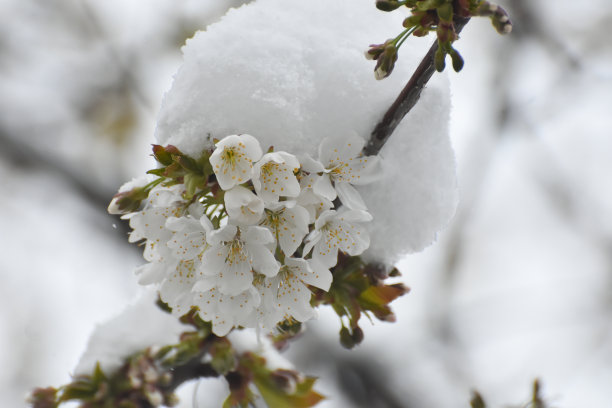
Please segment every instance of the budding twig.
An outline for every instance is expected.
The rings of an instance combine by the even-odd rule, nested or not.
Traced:
[[[415,106],[419,99],[423,89],[432,76],[435,71],[434,62],[434,57],[439,43],[435,41],[421,62],[404,88],[378,124],[377,124],[363,150],[363,154],[367,156],[372,155],[377,155],[406,114]],[[458,35],[468,22],[470,18],[455,18],[455,30]]]

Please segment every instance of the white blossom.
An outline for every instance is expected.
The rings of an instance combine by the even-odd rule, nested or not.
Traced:
[[[357,136],[353,136],[346,138],[325,138],[319,148],[319,161],[306,157],[303,161],[303,168],[311,174],[319,174],[318,178],[314,181],[313,188],[314,193],[332,201],[338,196],[344,205],[352,209],[367,210],[366,206],[358,192],[353,186],[366,184],[375,180],[380,172],[380,160],[378,156],[372,156],[364,157],[360,155],[365,143],[363,139]]]
[[[289,197],[297,197],[300,192],[300,186],[295,174],[298,170],[300,166],[298,159],[294,155],[280,151],[265,154],[254,166],[254,171],[253,184],[257,193],[266,203],[277,202],[280,196]]]
[[[280,202],[275,204],[271,204],[265,211],[265,216],[261,224],[270,230],[277,241],[281,249],[286,256],[291,256],[301,244],[304,237],[309,233],[309,215],[307,210],[293,202]]]
[[[260,289],[261,302],[255,313],[255,318],[260,326],[266,329],[272,329],[281,321],[287,319],[293,319],[304,322],[316,316],[316,312],[310,304],[312,293],[307,285],[311,285],[327,291],[332,283],[332,274],[328,269],[322,268],[315,271],[307,260],[287,257],[284,264],[277,275],[262,282],[256,286]]]
[[[181,316],[188,312],[194,303],[193,298],[192,289],[195,283],[199,281],[204,276],[196,270],[194,260],[190,261],[177,261],[174,266],[173,270],[164,280],[160,286],[160,296],[162,300],[168,304],[176,316]]]
[[[151,191],[144,209],[138,212],[126,215],[124,218],[129,219],[130,227],[134,230],[130,233],[129,242],[137,242],[145,239],[145,243],[144,258],[150,262],[163,262],[167,259],[171,259],[171,251],[166,245],[172,236],[172,231],[168,230],[165,226],[167,220],[172,217],[181,217],[185,210],[180,201],[181,197],[181,186],[174,186],[169,188],[158,186]]]
[[[248,318],[252,315],[252,311],[260,304],[260,296],[257,290],[252,286],[245,291],[235,295],[222,294],[216,287],[211,287],[207,290],[200,290],[205,288],[200,284],[200,288],[196,287],[192,295],[194,304],[199,308],[199,314],[204,321],[210,321],[213,326],[213,333],[219,336],[225,336],[233,327],[238,326],[253,327],[253,322]]]
[[[248,289],[252,285],[254,271],[269,277],[276,275],[280,266],[266,245],[274,242],[274,238],[268,229],[256,226],[240,227],[228,224],[218,230],[210,231],[207,235],[208,242],[211,246],[203,255],[200,269],[204,275],[212,278],[216,287],[222,294],[234,296]]]
[[[235,186],[246,182],[250,180],[253,174],[253,163],[261,158],[262,151],[258,141],[252,136],[245,134],[240,135],[231,135],[224,138],[216,144],[216,148],[209,159],[220,186],[223,190],[228,190]]]
[[[167,246],[173,251],[173,255],[179,260],[192,260],[198,258],[207,247],[206,236],[206,230],[212,230],[212,224],[206,215],[202,215],[199,219],[191,216],[186,216],[178,218],[169,218],[166,222],[166,228],[174,233],[168,241]]]
[[[237,186],[227,191],[226,190],[224,198],[225,208],[230,218],[230,221],[235,224],[250,225],[256,224],[260,220],[264,210],[264,204],[263,200],[248,189],[241,186]]]
[[[367,231],[360,223],[371,221],[372,217],[368,212],[360,210],[327,210],[321,214],[315,223],[315,228],[306,239],[306,244],[304,248],[304,255],[308,254],[312,249],[312,259],[316,262],[328,268],[336,265],[338,250],[341,250],[349,255],[354,256],[359,255],[369,247],[370,240]]]

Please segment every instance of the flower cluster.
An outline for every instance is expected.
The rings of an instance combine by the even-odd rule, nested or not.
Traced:
[[[202,320],[212,322],[215,335],[224,336],[234,327],[255,327],[269,330],[285,320],[303,322],[316,315],[311,303],[312,288],[328,291],[333,279],[330,269],[337,264],[339,251],[352,256],[359,255],[369,247],[369,236],[363,224],[373,219],[355,186],[372,182],[379,170],[379,157],[364,157],[361,153],[365,141],[356,136],[343,139],[327,139],[322,142],[317,159],[307,156],[298,158],[290,153],[270,150],[266,154],[253,136],[244,134],[228,136],[217,142],[214,150],[205,152],[199,161],[184,155],[172,146],[154,148],[155,157],[165,168],[150,171],[159,177],[146,179],[139,188],[132,184],[121,189],[109,206],[110,213],[124,213],[132,228],[130,242],[144,242],[144,256],[148,263],[137,269],[141,284],[160,283],[160,296],[177,315],[183,315],[196,307]],[[145,195],[144,208],[134,213],[135,203]]]

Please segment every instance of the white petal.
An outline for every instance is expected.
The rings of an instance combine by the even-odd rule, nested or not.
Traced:
[[[170,274],[160,287],[160,295],[165,302],[170,303],[175,302],[175,299],[183,294],[191,292],[191,288],[195,282],[195,277],[190,268],[188,263],[182,263],[177,265],[173,273]]]
[[[251,135],[245,134],[238,135],[245,146],[245,153],[251,161],[255,162],[261,158],[263,153],[260,145],[257,139]]]
[[[214,231],[214,228],[211,222],[205,214],[199,218],[200,222],[200,223],[206,232],[208,234],[213,231]]]
[[[292,316],[297,320],[303,322],[308,320],[315,315],[314,311],[310,305],[310,300],[312,296],[312,292],[294,275],[290,275],[279,287],[278,294],[278,300],[277,307],[285,312],[285,317]]]
[[[330,178],[328,174],[324,174],[318,178],[315,182],[313,188],[314,193],[319,195],[331,201],[335,199],[337,195],[336,191],[332,185]]]
[[[252,260],[254,270],[269,277],[275,276],[278,272],[280,268],[280,265],[272,253],[264,245],[259,245],[247,244],[247,248]]]
[[[308,255],[313,248],[322,238],[322,233],[318,230],[314,230],[306,237],[305,244],[303,251],[303,256],[304,256]]]
[[[321,289],[325,291],[328,291],[330,287],[333,280],[333,276],[329,269],[315,259],[308,260],[312,271],[310,274],[300,274],[300,278],[303,282]]]
[[[232,222],[239,225],[248,225],[257,223],[263,214],[264,208],[264,203],[262,199],[258,197],[245,187],[237,186],[227,191],[224,196],[225,207]]]
[[[307,210],[300,206],[293,206],[295,207],[286,209],[280,214],[281,223],[277,232],[281,249],[285,255],[290,256],[294,253],[301,244],[304,238],[308,233],[309,215]]]
[[[343,138],[327,138],[321,142],[319,153],[319,160],[327,167],[332,163],[346,162],[346,161],[359,155],[365,144],[365,140],[355,135]]]
[[[201,264],[199,266],[198,271],[204,275],[211,276],[217,276],[221,270],[225,267],[226,260],[228,256],[229,248],[226,246],[215,246],[208,249],[203,255]]]
[[[303,170],[309,173],[322,173],[325,169],[324,165],[320,162],[311,158],[308,154],[300,157],[301,166],[302,170]]]
[[[194,292],[207,292],[215,287],[215,280],[213,279],[208,278],[204,277],[206,278],[199,279],[193,286],[191,290]]]
[[[314,247],[312,254],[312,259],[318,262],[325,267],[330,268],[337,264],[338,248],[336,245],[331,245],[328,243],[329,241],[325,235]]]
[[[371,214],[366,211],[360,210],[347,210],[339,213],[338,216],[339,219],[346,222],[368,222],[373,219]]]
[[[234,326],[233,320],[228,317],[221,316],[215,315],[212,320],[213,328],[212,330],[214,334],[220,337],[226,336]]]
[[[219,277],[217,283],[219,292],[228,295],[234,296],[248,289],[251,285],[253,278],[250,264],[247,259],[242,262],[226,263],[225,267],[219,273]]]
[[[245,228],[241,228],[241,232],[242,240],[247,243],[251,243],[263,245],[274,242],[274,237],[271,232],[267,228],[258,226],[250,226]]]
[[[237,227],[230,224],[228,224],[223,227],[217,230],[211,231],[208,235],[208,241],[212,244],[217,244],[217,245],[234,240],[237,231]]]
[[[232,172],[226,171],[222,171],[226,168],[225,164],[221,164],[221,169],[216,175],[217,181],[222,190],[226,190],[230,189],[236,185],[235,176]]]
[[[340,201],[350,209],[363,210],[368,210],[358,191],[350,184],[346,182],[335,182],[335,188],[338,194]]]
[[[347,181],[356,185],[363,185],[379,180],[382,174],[382,163],[379,156],[369,156],[365,157],[359,157],[351,159],[346,162],[348,166],[346,171],[350,177]]]
[[[324,225],[333,220],[336,218],[337,212],[334,210],[325,210],[327,211],[322,212],[315,222],[315,228],[316,230],[320,230]]]
[[[164,263],[147,263],[136,268],[135,273],[138,277],[138,283],[142,285],[146,285],[159,282],[169,273],[171,269],[168,264]]]

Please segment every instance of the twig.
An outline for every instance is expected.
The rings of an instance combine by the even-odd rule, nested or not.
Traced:
[[[438,47],[436,40],[419,65],[406,85],[397,98],[385,114],[381,121],[376,126],[363,150],[364,155],[377,155],[406,114],[413,108],[418,101],[423,89],[432,76],[435,71],[434,62],[434,56]],[[455,30],[458,35],[470,19],[468,18],[457,18],[455,21]]]

